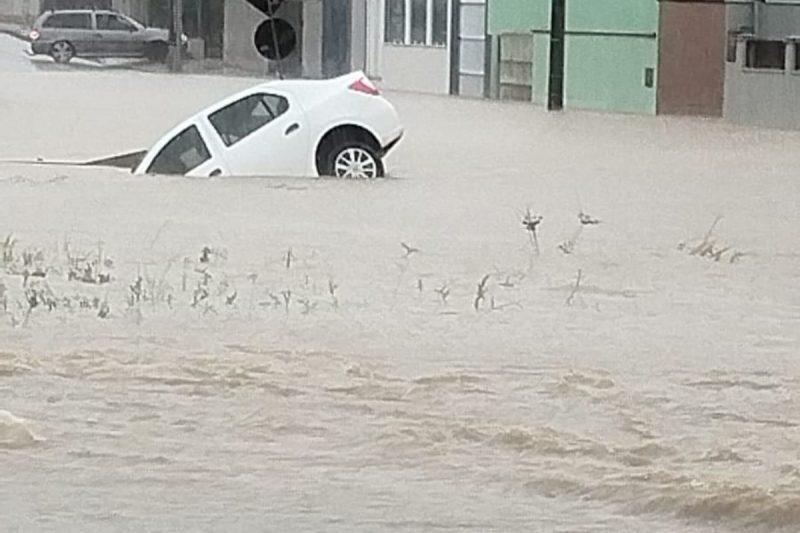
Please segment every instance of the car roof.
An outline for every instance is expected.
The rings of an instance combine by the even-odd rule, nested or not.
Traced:
[[[89,14],[93,13],[102,14],[122,14],[117,11],[105,9],[60,9],[56,10],[48,10],[43,13],[44,16],[49,16],[59,14]]]
[[[313,106],[316,102],[323,101],[337,92],[344,89],[351,83],[365,76],[360,70],[336,78],[317,80],[298,79],[288,80],[274,80],[256,85],[220,100],[196,114],[201,115],[221,109],[242,98],[260,91],[280,91],[289,93],[302,102],[305,107]]]

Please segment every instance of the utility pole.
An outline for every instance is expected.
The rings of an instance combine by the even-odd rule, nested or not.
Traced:
[[[280,80],[284,79],[282,68],[282,59],[278,39],[274,13],[275,8],[272,1],[267,2],[268,15],[270,20],[272,37],[276,60],[277,73]]]
[[[183,29],[183,23],[182,19],[183,13],[183,0],[172,0],[172,13],[173,41],[173,52],[170,64],[170,70],[173,72],[182,72],[182,53],[183,45],[182,41]]]

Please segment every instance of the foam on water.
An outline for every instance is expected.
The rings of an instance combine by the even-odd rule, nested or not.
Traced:
[[[4,410],[0,410],[0,448],[13,449],[19,449],[34,446],[44,440],[36,436],[30,428],[27,420],[19,418]]]

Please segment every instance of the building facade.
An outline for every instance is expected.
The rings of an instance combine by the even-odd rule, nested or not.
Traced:
[[[553,109],[567,108],[604,110],[652,114],[656,113],[656,98],[659,8],[657,0],[506,0],[491,2],[489,12],[489,33],[498,51],[494,53],[494,73],[493,93],[498,97],[525,98]]]
[[[728,1],[727,6],[728,52],[725,68],[725,90],[724,117],[735,123],[786,129],[800,129],[800,34],[800,0],[765,1]]]
[[[569,108],[654,114],[682,114],[720,116],[723,109],[726,42],[725,4],[723,0],[496,0],[490,4],[489,27],[493,48],[492,97],[534,101],[553,109]]]

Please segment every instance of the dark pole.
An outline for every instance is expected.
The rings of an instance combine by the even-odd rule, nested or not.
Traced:
[[[267,0],[267,7],[269,14],[272,32],[273,40],[273,44],[275,52],[277,64],[277,70],[279,79],[283,80],[284,78],[282,70],[282,60],[278,44],[278,39],[276,29],[274,14],[274,10],[272,0]]]
[[[182,41],[183,29],[183,23],[182,19],[183,11],[183,0],[172,0],[172,24],[174,33],[173,40],[174,52],[171,59],[170,68],[171,72],[182,72],[182,49],[183,45]]]

